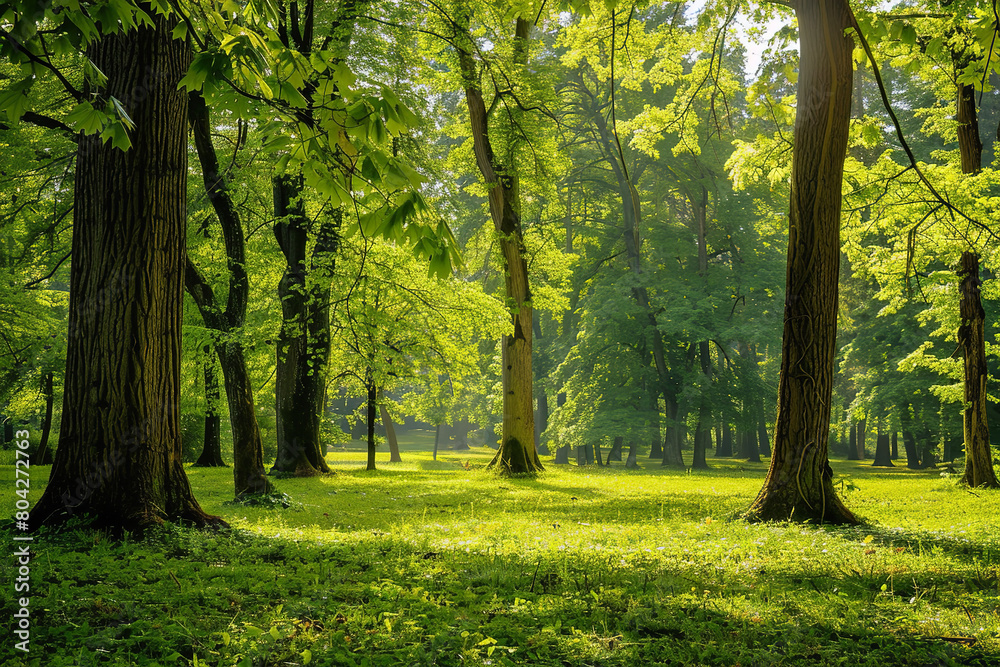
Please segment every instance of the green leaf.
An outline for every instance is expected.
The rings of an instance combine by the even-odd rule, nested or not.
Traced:
[[[915,28],[910,25],[905,25],[901,31],[900,37],[902,42],[908,45],[915,45],[917,38],[917,33]]]
[[[101,134],[101,138],[105,143],[110,141],[113,147],[120,149],[118,150],[126,151],[130,149],[132,145],[127,130],[121,120],[116,120],[105,127]]]
[[[100,132],[107,121],[106,115],[94,108],[92,104],[88,101],[83,101],[76,105],[67,116],[66,121],[69,125],[87,134],[94,134]]]
[[[28,108],[29,99],[28,95],[34,79],[32,75],[12,84],[0,95],[0,110],[4,111],[12,122],[17,122],[24,114]]]
[[[308,649],[304,649],[301,654],[303,665],[307,665],[311,662],[312,658],[312,652]]]

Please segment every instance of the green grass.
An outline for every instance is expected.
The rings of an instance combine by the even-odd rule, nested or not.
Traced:
[[[83,528],[36,537],[32,567],[32,652],[18,656],[5,638],[0,658],[4,665],[253,665],[485,665],[1000,665],[1000,493],[964,490],[932,471],[876,470],[863,463],[834,461],[847,504],[869,522],[861,528],[745,523],[738,518],[758,490],[766,468],[732,459],[710,460],[712,471],[687,473],[644,462],[645,470],[550,465],[537,479],[500,479],[482,470],[491,451],[442,452],[436,462],[417,448],[404,448],[404,463],[391,465],[380,449],[378,472],[363,472],[364,453],[354,448],[329,454],[333,477],[279,480],[279,488],[296,502],[283,510],[227,505],[232,489],[231,469],[188,469],[192,484],[206,511],[224,516],[234,530],[215,534],[168,527],[142,542],[117,542]],[[0,508],[9,516],[13,508],[13,484],[5,483]],[[48,469],[35,469],[32,496],[37,496]],[[2,567],[4,582],[14,579],[9,557]],[[13,468],[0,465],[0,479],[13,480]],[[13,592],[4,598],[5,616],[13,612]]]

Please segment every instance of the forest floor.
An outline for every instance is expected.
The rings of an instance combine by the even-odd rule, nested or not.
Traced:
[[[670,470],[646,460],[638,472],[612,467],[549,466],[538,478],[501,479],[483,470],[493,452],[484,448],[438,455],[403,447],[404,464],[387,464],[388,452],[379,450],[379,471],[364,472],[362,452],[349,449],[328,455],[337,473],[328,477],[278,480],[278,486],[293,502],[287,509],[231,505],[231,469],[188,468],[191,482],[204,509],[227,519],[233,530],[208,533],[168,526],[143,540],[116,541],[82,527],[34,536],[30,569],[30,653],[17,652],[9,629],[0,646],[0,663],[6,666],[175,665],[189,666],[516,665],[620,666],[677,665],[1000,665],[1000,492],[965,490],[938,472],[871,468],[869,462],[832,462],[846,503],[869,523],[859,527],[746,523],[739,518],[760,487],[767,465],[711,458],[709,471]],[[14,626],[16,560],[8,555],[0,568],[5,628]],[[13,465],[0,465],[0,516],[14,512]],[[49,469],[32,469],[32,498],[37,498]],[[3,524],[4,543],[13,545],[11,525]]]

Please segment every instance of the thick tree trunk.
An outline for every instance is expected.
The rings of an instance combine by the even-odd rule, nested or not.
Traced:
[[[621,462],[623,457],[624,438],[621,436],[616,436],[613,442],[613,445],[606,459],[606,464],[610,464],[612,461]]]
[[[986,385],[988,374],[984,338],[985,316],[980,297],[979,259],[976,253],[967,251],[962,254],[959,272],[962,281],[960,287],[961,300],[960,305],[961,326],[958,333],[958,340],[964,351],[965,385],[964,399],[967,406],[963,414],[963,426],[966,460],[962,482],[970,486],[996,488],[1000,486],[993,467],[992,454],[986,412],[988,399]]]
[[[494,152],[489,135],[489,120],[480,83],[477,63],[471,52],[459,47],[458,52],[477,163],[488,189],[489,206],[504,263],[506,297],[511,313],[513,332],[504,336],[501,344],[502,356],[503,413],[501,445],[488,467],[507,474],[535,473],[543,470],[534,440],[534,421],[532,363],[532,308],[521,223],[517,173],[501,165]],[[526,19],[518,17],[516,21],[514,41],[521,45],[526,41],[530,25]]]
[[[626,458],[625,469],[640,469],[637,462],[638,448],[638,442],[634,437],[630,443],[629,450]]]
[[[379,405],[379,410],[382,422],[386,432],[386,437],[390,452],[390,463],[401,463],[402,461],[399,451],[397,439],[393,421],[387,409],[383,405]]]
[[[109,79],[102,94],[118,99],[134,122],[131,150],[123,152],[95,136],[80,136],[77,160],[67,359],[60,439],[49,483],[31,515],[33,525],[58,524],[75,512],[91,514],[102,524],[116,530],[141,530],[169,519],[203,525],[224,525],[221,519],[206,514],[195,499],[184,471],[178,412],[185,252],[187,156],[186,130],[187,96],[176,89],[191,60],[186,43],[172,39],[169,21],[146,7],[154,25],[106,37],[89,49],[87,56]]]
[[[329,283],[317,270],[315,254],[329,255],[337,248],[340,208],[336,209],[325,234],[321,232],[314,247],[312,266],[307,267],[307,247],[310,222],[305,213],[302,177],[281,176],[274,180],[273,195],[276,222],[273,231],[286,261],[285,270],[277,288],[282,310],[282,321],[278,337],[275,391],[276,413],[277,455],[272,472],[308,476],[331,472],[322,453],[320,424],[325,407],[325,379],[330,347],[329,322]]]
[[[899,455],[898,450],[898,432],[894,431],[891,436],[891,440],[890,459],[894,460],[898,459]]]
[[[51,430],[54,398],[53,381],[54,374],[50,371],[43,375],[41,391],[45,400],[45,409],[41,424],[41,438],[35,455],[31,460],[31,465],[51,465],[54,459],[49,443]]]
[[[226,465],[222,458],[221,449],[221,419],[219,414],[220,392],[214,358],[210,357],[205,360],[204,369],[206,408],[204,420],[203,450],[194,465],[206,467],[222,467]],[[206,346],[205,351],[210,353],[212,349]]]
[[[569,464],[569,460],[570,446],[564,445],[557,448],[554,463],[558,465],[561,464]]]
[[[722,428],[722,434],[715,452],[715,457],[733,457],[733,432],[731,427],[729,424],[725,424]]]
[[[877,437],[874,460],[872,465],[878,467],[894,467],[891,456],[891,438],[889,434],[879,433]]]
[[[588,448],[592,453],[592,449],[585,445],[578,445],[576,449],[576,460],[577,466],[581,466],[580,467],[588,465]]]
[[[758,520],[815,520],[836,523],[859,522],[835,494],[827,453],[835,353],[840,251],[839,233],[843,169],[849,131],[853,67],[852,63],[853,39],[844,32],[854,24],[847,0],[802,0],[796,3],[800,40],[800,61],[791,184],[787,284],[775,442],[767,478],[746,516]]]
[[[747,432],[743,434],[743,441],[742,456],[749,462],[757,463],[761,461],[757,444],[757,434],[753,432]]]
[[[668,396],[666,402],[666,434],[664,440],[662,466],[685,467],[681,451],[682,439],[681,419],[677,402],[674,396]]]

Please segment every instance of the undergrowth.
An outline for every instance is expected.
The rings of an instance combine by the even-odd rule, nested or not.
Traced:
[[[23,655],[5,640],[0,661],[12,666],[169,665],[262,667],[284,665],[760,665],[1000,665],[1000,533],[995,527],[999,494],[987,491],[969,492],[927,472],[885,471],[836,462],[846,503],[868,521],[861,527],[744,523],[739,517],[761,484],[765,468],[733,460],[713,460],[713,471],[693,473],[647,465],[644,471],[552,465],[536,479],[499,478],[482,470],[489,454],[479,451],[434,460],[407,452],[407,462],[365,473],[351,452],[329,456],[336,475],[279,481],[282,502],[259,506],[231,504],[231,471],[189,468],[191,482],[206,511],[223,516],[233,528],[219,533],[167,526],[141,540],[116,541],[79,523],[64,531],[37,533],[31,548],[31,652]],[[6,618],[13,614],[14,592],[3,599]],[[9,557],[2,569],[5,582],[14,580]],[[0,505],[9,516],[14,501],[9,492]],[[38,495],[40,469],[33,470],[33,497]],[[0,476],[14,478],[8,465]]]

